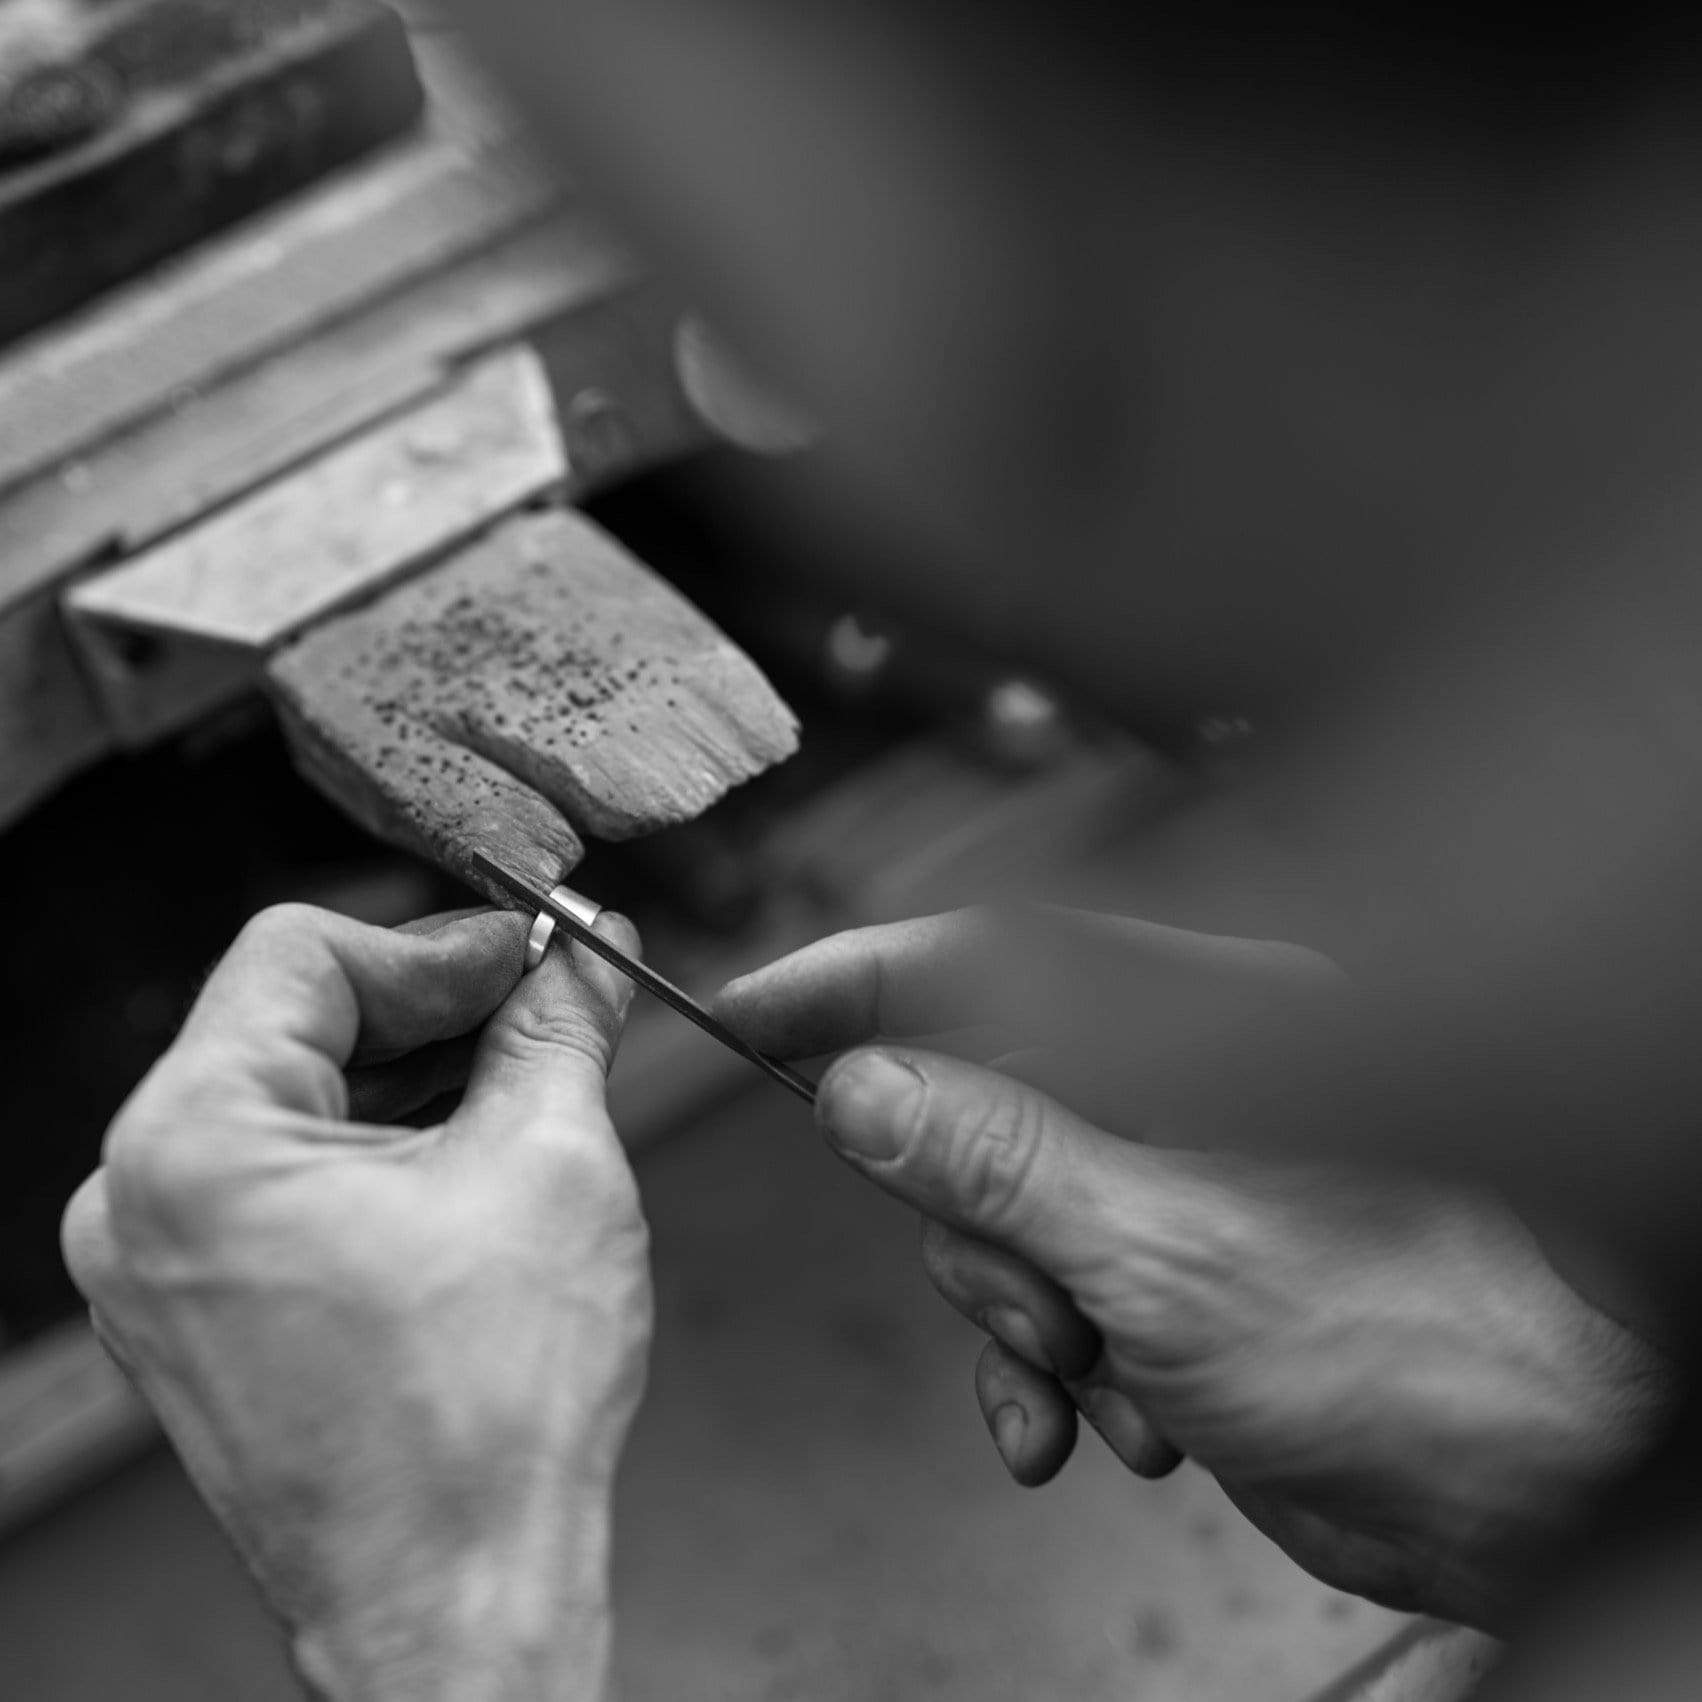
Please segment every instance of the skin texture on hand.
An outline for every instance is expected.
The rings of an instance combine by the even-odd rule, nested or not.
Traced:
[[[1152,1477],[1192,1455],[1293,1559],[1329,1583],[1395,1605],[1492,1628],[1503,1620],[1594,1494],[1631,1463],[1664,1409],[1668,1378],[1655,1353],[1568,1289],[1512,1214],[1483,1193],[1368,1170],[1263,1162],[1185,1148],[1183,1132],[1143,1119],[1138,1081],[1126,1080],[1117,1137],[1065,1107],[1075,1070],[1086,1099],[1104,1100],[1116,1078],[1105,1058],[1071,1059],[1047,993],[1085,918],[1060,915],[1049,974],[1019,973],[1047,919],[964,913],[824,940],[725,989],[718,1010],[757,1045],[793,1057],[894,1040],[841,1058],[823,1080],[818,1111],[829,1143],[867,1177],[924,1212],[924,1263],[945,1297],[992,1336],[977,1371],[977,1395],[1003,1459],[1020,1483],[1045,1482],[1069,1456],[1079,1410],[1132,1470]],[[1182,934],[1107,919],[1086,958],[1098,988],[1110,953],[1122,952],[1132,1015],[1167,1012],[1183,1031],[1216,1015],[1242,1021],[1263,1002],[1332,992],[1326,964],[1300,949]]]
[[[292,905],[257,916],[212,975],[179,1037],[111,1125],[101,1168],[72,1199],[63,1228],[67,1262],[109,1347],[135,1380],[288,1630],[304,1679],[335,1702],[601,1697],[608,1656],[607,1549],[611,1478],[644,1382],[651,1313],[646,1230],[631,1175],[605,1112],[602,1087],[624,1012],[628,985],[589,954],[555,952],[522,980],[523,917],[484,911],[392,932]],[[353,1120],[353,1108],[397,1115],[465,1082],[465,1095],[445,1122],[416,1130]],[[611,916],[598,924],[632,951],[631,927]]]

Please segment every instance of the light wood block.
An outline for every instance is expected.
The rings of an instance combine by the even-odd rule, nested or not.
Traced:
[[[70,320],[21,342],[0,361],[0,489],[53,466],[171,403],[173,399],[261,359],[412,280],[482,248],[543,213],[552,192],[537,170],[505,149],[473,157],[429,136],[385,151],[112,293]]]
[[[0,612],[0,827],[19,817],[71,775],[107,752],[113,744],[103,711],[79,667],[61,624],[55,598],[45,592],[19,600]]]
[[[475,849],[548,888],[565,877],[582,855],[579,832],[620,839],[687,819],[797,747],[796,721],[758,669],[690,604],[584,517],[565,509],[509,518],[475,546],[355,613],[319,626],[273,658],[266,675],[303,772],[368,829],[470,878]]]
[[[478,361],[440,392],[108,573],[76,585],[65,601],[73,619],[262,652],[326,615],[373,594],[404,573],[473,535],[492,520],[560,481],[566,471],[547,378],[532,350],[518,345]]]

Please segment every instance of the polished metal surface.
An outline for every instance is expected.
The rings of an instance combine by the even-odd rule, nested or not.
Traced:
[[[540,911],[534,921],[527,937],[524,958],[524,971],[528,973],[536,969],[543,961],[556,927],[556,919],[546,911]]]
[[[581,944],[685,1018],[811,1106],[815,1104],[816,1086],[793,1068],[750,1045],[679,988],[644,963],[626,955],[619,947],[595,932],[585,915],[588,907],[593,921],[599,911],[582,897],[559,885],[545,896],[485,854],[474,851],[473,862],[492,883],[511,896],[518,907],[539,913],[532,932],[536,935],[546,915]],[[547,950],[550,937],[546,935],[543,948]]]
[[[602,906],[563,885],[557,885],[549,895],[550,900],[568,910],[588,928],[593,926],[602,912]]]

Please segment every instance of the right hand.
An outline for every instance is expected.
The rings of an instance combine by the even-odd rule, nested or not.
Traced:
[[[922,1047],[930,1042],[1034,1061],[1067,1093],[1068,1081],[1042,1014],[1027,1034],[1012,1032],[1010,989],[1026,985],[1007,930],[985,913],[968,912],[834,936],[731,985],[718,1008],[754,1044],[789,1057],[857,1047],[824,1077],[817,1111],[829,1143],[861,1173],[924,1212],[924,1263],[942,1295],[992,1336],[976,1373],[977,1398],[1008,1470],[1023,1484],[1051,1478],[1071,1452],[1078,1408],[1131,1470],[1155,1477],[1191,1454],[1267,1534],[1324,1581],[1393,1605],[1487,1626],[1497,1621],[1593,1490],[1628,1461],[1665,1401],[1665,1370],[1647,1346],[1587,1305],[1556,1276],[1530,1235],[1499,1203],[1478,1193],[1390,1176],[1231,1157],[1117,1138],[1016,1076]],[[1158,1010],[1175,1001],[1238,1011],[1317,988],[1335,973],[1312,952],[1103,919],[1093,953],[1121,952],[1129,1009]],[[1103,1100],[1110,1078],[1102,1068],[1085,1085]],[[1140,1125],[1137,1103],[1123,1105],[1120,1128]],[[1017,937],[1037,938],[1031,915]]]

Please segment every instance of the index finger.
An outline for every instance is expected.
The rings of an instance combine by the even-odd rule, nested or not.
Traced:
[[[1005,964],[1006,945],[986,911],[960,911],[841,932],[813,943],[726,985],[712,1003],[718,1015],[754,1046],[784,1057],[810,1057],[882,1038],[917,1040],[994,1027],[1005,1012],[1005,1002],[990,992]]]
[[[1036,906],[1005,910],[971,909],[844,932],[814,943],[730,983],[715,1000],[717,1012],[754,1045],[787,1057],[811,1056],[881,1039],[937,1042],[940,1036],[968,1031],[1022,1045],[1067,1038],[1079,1048],[1116,1059],[1139,1033],[1144,1043],[1191,1034],[1270,1000],[1329,986],[1340,973],[1317,953],[1281,943],[1199,933],[1137,919]]]
[[[236,1101],[257,1101],[332,1119],[347,1116],[347,1094],[342,1070],[358,1047],[396,1053],[462,1034],[481,1024],[501,1003],[520,976],[525,922],[519,915],[492,911],[461,918],[428,935],[399,933],[303,905],[280,905],[260,913],[248,923],[206,982],[179,1036],[150,1079],[150,1092],[172,1090]]]

